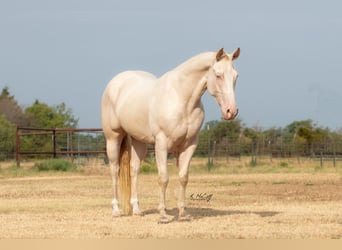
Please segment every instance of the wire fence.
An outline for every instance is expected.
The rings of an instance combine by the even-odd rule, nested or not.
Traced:
[[[254,140],[238,139],[239,140],[227,137],[219,138],[219,140],[202,137],[195,153],[195,156],[206,157],[209,165],[219,162],[230,162],[233,160],[239,160],[249,158],[251,165],[256,165],[259,161],[272,163],[276,161],[281,162],[290,161],[300,163],[307,160],[320,162],[320,166],[323,167],[324,162],[331,162],[335,168],[340,163],[342,166],[342,141],[332,139],[314,143],[306,143],[295,140],[292,141],[274,140],[270,137],[264,136]]]
[[[208,136],[201,136],[197,149],[194,155],[196,157],[206,159],[208,166],[218,163],[223,164],[248,158],[251,165],[256,164],[261,161],[265,162],[284,161],[291,161],[300,163],[305,160],[319,161],[322,167],[326,161],[330,161],[334,167],[342,164],[342,141],[331,139],[322,141],[318,143],[304,143],[297,140],[287,141],[272,138],[265,136],[251,140],[244,138],[238,138],[222,137],[213,139]],[[17,128],[15,158],[19,167],[20,161],[28,159],[37,159],[62,157],[71,160],[79,165],[92,164],[107,164],[106,150],[106,144],[102,129],[45,129]],[[154,158],[154,145],[148,145],[148,154],[149,158]]]
[[[33,128],[17,127],[16,134],[16,145],[15,154],[17,166],[20,166],[21,160],[25,159],[58,158],[65,158],[70,159],[73,163],[76,159],[78,164],[79,164],[85,160],[93,160],[99,158],[103,161],[107,158],[105,157],[106,149],[102,128],[75,129],[73,128],[51,129]]]

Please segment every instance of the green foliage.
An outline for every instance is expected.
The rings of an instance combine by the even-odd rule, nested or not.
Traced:
[[[15,146],[15,126],[5,118],[5,116],[0,114],[0,160],[4,160],[9,156],[7,155],[13,154]]]
[[[55,106],[50,106],[46,103],[42,103],[36,100],[33,105],[26,108],[25,112],[30,121],[30,127],[43,128],[69,128],[76,127],[78,120],[72,114],[71,110],[66,108],[66,105],[63,103],[59,105]],[[22,150],[33,151],[37,149],[40,151],[50,152],[54,149],[51,140],[51,136],[42,135],[40,136],[27,136],[22,138]]]
[[[288,163],[286,162],[280,162],[279,165],[281,167],[288,167]]]
[[[257,158],[254,156],[253,156],[250,161],[249,164],[250,167],[256,167],[258,165]]]
[[[274,181],[273,183],[272,181],[272,185],[284,185],[289,184],[289,182],[283,181]]]
[[[30,126],[40,128],[57,128],[72,127],[76,127],[78,120],[72,115],[72,111],[69,109],[67,109],[65,103],[55,106],[50,106],[44,103],[40,103],[37,99],[32,106],[28,107],[25,111],[29,118],[31,123]]]
[[[214,157],[220,156],[222,157],[247,155],[251,156],[266,155],[271,155],[271,157],[285,157],[302,156],[309,157],[323,154],[330,155],[337,155],[342,154],[342,130],[338,131],[331,131],[327,128],[318,127],[313,121],[309,120],[295,121],[283,128],[272,128],[264,130],[259,127],[244,127],[239,120],[231,122],[221,121],[211,121],[205,124],[199,135],[199,145],[194,155],[203,157],[207,156]],[[251,164],[256,166],[256,161],[252,159]]]
[[[157,167],[155,161],[153,157],[147,157],[142,163],[140,170],[140,173],[157,173]]]
[[[22,167],[19,168],[15,165],[17,164],[13,164],[8,167],[1,167],[0,165],[0,178],[4,178],[2,177],[9,178],[22,177],[33,176],[37,175],[37,169]]]
[[[204,156],[212,153],[214,149],[214,141],[216,146],[226,145],[228,143],[238,143],[242,129],[241,121],[237,118],[236,120],[227,122],[228,121],[210,121],[206,123],[202,129],[199,134],[199,144],[196,153],[197,156]]]
[[[40,171],[64,171],[62,172],[70,171],[74,171],[77,169],[76,165],[72,163],[69,161],[61,159],[48,159],[50,160],[46,160],[36,163],[34,167]]]
[[[64,103],[54,106],[49,106],[48,104],[42,103],[37,100],[30,106],[25,109],[18,105],[18,103],[13,95],[11,95],[8,87],[4,87],[1,92],[0,97],[0,161],[14,154],[15,146],[15,126],[20,126],[42,128],[70,128],[77,127],[78,119],[73,116],[71,109],[68,109]],[[40,151],[51,151],[53,146],[51,142],[51,136],[45,136],[29,136],[21,137],[21,151],[33,151],[37,149]]]

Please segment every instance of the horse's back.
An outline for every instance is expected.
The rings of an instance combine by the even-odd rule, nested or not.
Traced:
[[[148,72],[142,71],[126,71],[121,73],[120,73],[110,80],[104,92],[104,95],[110,95],[110,97],[114,100],[116,100],[118,95],[120,95],[126,91],[129,91],[133,89],[145,86],[145,87],[149,85],[153,84],[156,79],[156,77],[152,74]],[[112,97],[117,97],[115,98]]]
[[[102,123],[104,130],[109,130],[122,129],[128,132],[131,130],[144,130],[139,133],[145,133],[149,134],[148,127],[149,102],[156,83],[157,78],[153,74],[142,71],[126,71],[119,74],[112,79],[108,84],[104,92],[102,99]],[[137,121],[140,125],[140,129],[135,128]]]

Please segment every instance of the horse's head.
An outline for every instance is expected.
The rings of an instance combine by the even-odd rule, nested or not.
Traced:
[[[226,54],[222,47],[217,53],[214,61],[208,73],[207,80],[207,88],[209,93],[214,96],[217,102],[221,108],[222,117],[226,120],[231,120],[235,118],[238,114],[238,110],[234,94],[235,86],[238,74],[233,65],[233,61],[239,57],[240,52],[240,48],[236,49],[233,54]]]

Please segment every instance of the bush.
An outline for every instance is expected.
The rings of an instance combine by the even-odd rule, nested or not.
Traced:
[[[68,161],[61,159],[49,159],[35,164],[35,168],[37,168],[39,172],[40,171],[61,171],[65,172],[68,171],[72,171],[76,170],[77,166],[69,161]]]
[[[140,173],[147,173],[145,174],[152,173],[157,173],[157,167],[155,162],[153,158],[151,157],[147,157],[142,163],[140,170]]]
[[[288,167],[288,163],[286,162],[280,162],[279,166],[280,164],[280,167],[285,167],[283,168]]]

